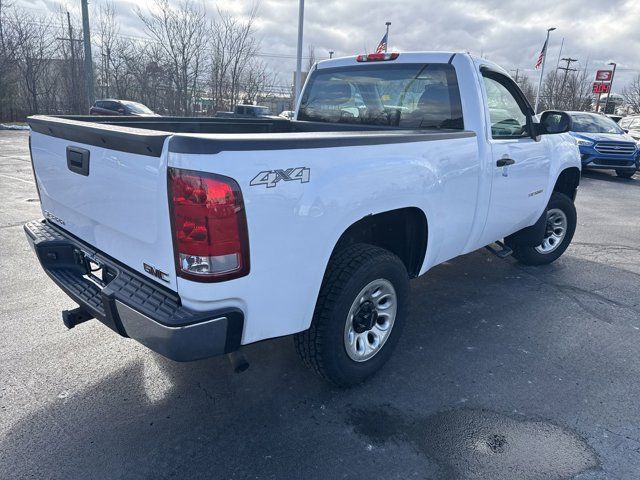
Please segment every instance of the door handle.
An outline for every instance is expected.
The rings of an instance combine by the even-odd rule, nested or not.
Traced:
[[[497,160],[496,165],[498,167],[505,167],[511,165],[512,165],[516,162],[512,159],[508,158],[504,158]]]

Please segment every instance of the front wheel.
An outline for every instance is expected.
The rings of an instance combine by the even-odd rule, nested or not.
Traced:
[[[381,248],[365,244],[354,244],[336,253],[329,263],[317,302],[310,329],[295,335],[294,339],[296,348],[304,363],[322,377],[339,386],[350,386],[361,382],[372,375],[384,365],[390,356],[399,338],[406,315],[409,286],[407,271],[402,261],[394,254]]]
[[[637,171],[638,170],[616,170],[616,175],[619,177],[628,179],[632,178]]]
[[[568,196],[558,192],[553,192],[546,211],[546,226],[544,238],[540,245],[533,247],[523,245],[513,241],[506,241],[507,245],[513,250],[513,255],[517,260],[526,265],[541,265],[551,263],[561,256],[570,244],[574,234],[577,222],[577,216],[574,204]]]

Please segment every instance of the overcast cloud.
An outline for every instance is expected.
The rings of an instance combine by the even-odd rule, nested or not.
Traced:
[[[546,27],[558,27],[552,34],[547,65],[555,69],[562,37],[565,41],[562,57],[570,56],[580,61],[572,66],[594,71],[615,60],[618,65],[614,90],[618,90],[640,72],[640,0],[539,0],[533,1],[465,0],[443,1],[423,0],[305,0],[304,46],[314,44],[318,58],[328,57],[328,50],[334,50],[337,56],[354,54],[373,50],[384,33],[384,21],[392,21],[388,48],[399,51],[422,50],[468,51],[484,56],[510,70],[518,68],[533,78],[538,74],[532,69],[544,40]],[[261,0],[259,4],[258,34],[263,41],[262,52],[273,69],[279,72],[283,83],[289,82],[295,65],[294,58],[271,57],[266,55],[294,56],[296,51],[298,0]],[[136,6],[146,4],[146,0],[115,0],[122,34],[142,37],[143,27],[134,12]],[[207,10],[213,16],[216,4],[240,15],[246,14],[255,2],[242,0],[228,1],[203,0]],[[18,0],[18,4],[42,12],[58,11],[60,3],[49,0]],[[72,12],[78,12],[80,0],[65,3]],[[94,0],[90,3],[94,10],[103,0]]]

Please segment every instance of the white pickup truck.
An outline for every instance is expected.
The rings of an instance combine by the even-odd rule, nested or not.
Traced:
[[[362,55],[319,62],[309,75],[293,120],[282,119],[31,117],[31,156],[44,219],[25,224],[26,234],[47,274],[80,306],[62,314],[68,328],[91,318],[169,358],[183,362],[238,351],[244,344],[295,333],[295,346],[305,363],[326,379],[338,385],[350,385],[366,379],[385,363],[398,341],[407,313],[409,279],[423,274],[439,263],[499,241],[496,254],[511,254],[523,264],[545,264],[555,260],[567,249],[577,224],[574,201],[581,173],[577,144],[568,133],[572,120],[564,112],[544,112],[538,120],[519,88],[502,68],[467,53],[415,53]]]

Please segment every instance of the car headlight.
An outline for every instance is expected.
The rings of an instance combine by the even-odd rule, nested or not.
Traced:
[[[585,139],[577,138],[576,137],[576,142],[578,146],[593,146],[594,144],[594,142]]]

